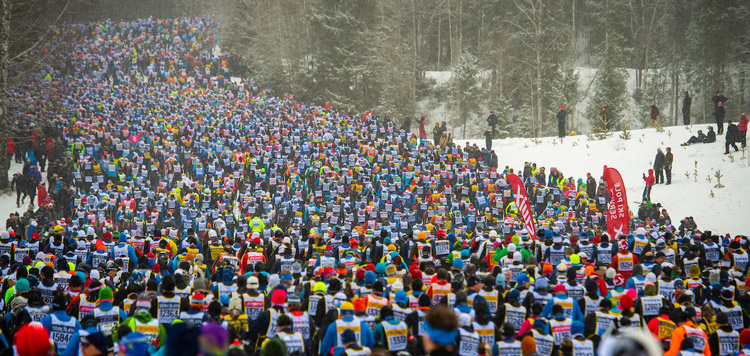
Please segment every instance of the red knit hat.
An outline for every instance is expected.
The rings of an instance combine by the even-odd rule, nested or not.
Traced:
[[[282,306],[285,304],[287,295],[287,291],[283,289],[279,288],[273,291],[271,295],[271,301],[272,305],[277,305]]]
[[[366,272],[364,268],[358,268],[355,275],[355,279],[358,280],[364,280],[365,272]]]
[[[555,294],[564,293],[566,293],[566,289],[564,285],[563,284],[559,284],[555,286],[554,291]]]
[[[739,335],[739,341],[741,345],[750,345],[750,329],[745,329],[741,331]]]
[[[32,322],[20,328],[14,335],[14,342],[16,349],[18,355],[48,355],[51,347],[49,340],[50,334],[42,324],[38,322]]]
[[[630,295],[626,294],[625,294],[623,295],[622,295],[619,301],[619,308],[621,311],[626,310],[632,309],[633,305],[633,299]]]

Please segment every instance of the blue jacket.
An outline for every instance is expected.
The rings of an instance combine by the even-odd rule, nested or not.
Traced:
[[[333,356],[339,356],[345,351],[345,347],[338,347],[338,333],[335,321],[329,325],[324,338],[321,343],[321,354],[328,354],[332,348],[333,350]],[[369,326],[365,322],[360,322],[360,329],[361,335],[360,346],[365,346],[371,348],[374,346],[375,341]],[[350,322],[354,320],[355,316],[346,316],[341,319],[346,322]]]

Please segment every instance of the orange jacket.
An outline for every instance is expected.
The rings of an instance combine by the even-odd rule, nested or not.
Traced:
[[[705,341],[705,345],[703,351],[703,356],[711,356],[711,352],[708,343],[708,338],[705,332],[697,326],[691,321],[688,321],[683,324],[675,329],[671,339],[670,349],[663,355],[668,356],[675,356],[680,352],[682,342],[686,336],[686,331],[685,327],[694,328],[700,330]]]

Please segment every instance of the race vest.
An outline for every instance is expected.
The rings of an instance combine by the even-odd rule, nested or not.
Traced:
[[[514,356],[521,355],[521,342],[517,340],[513,340],[515,341],[509,343],[502,341],[497,341],[496,345],[498,349],[499,355],[504,356],[510,355]]]
[[[597,334],[601,336],[606,332],[612,322],[617,319],[616,315],[599,311],[596,311],[597,327]]]
[[[629,272],[633,270],[633,264],[634,260],[633,258],[633,254],[629,253],[625,255],[617,253],[618,261],[618,269],[617,267],[618,272]]]
[[[293,322],[293,331],[302,335],[304,339],[310,339],[310,331],[311,327],[309,314],[306,312],[301,313],[303,314],[297,315],[293,314],[289,314]]]
[[[734,330],[738,330],[738,331],[743,329],[743,324],[742,309],[739,304],[735,303],[734,307],[729,308],[722,305],[720,309],[728,316],[729,322],[730,327]]]
[[[300,333],[296,332],[290,334],[285,332],[279,332],[278,336],[284,343],[287,350],[287,354],[291,355],[295,353],[299,354],[303,354],[305,351],[305,346],[303,337]]]
[[[479,340],[479,336],[477,332],[469,332],[463,328],[459,328],[460,340],[458,347],[458,352],[460,356],[478,356]]]
[[[269,311],[269,322],[268,329],[266,332],[266,337],[268,338],[272,338],[276,336],[277,335],[278,323],[278,319],[281,314],[275,309],[271,308],[267,311]]]
[[[112,330],[118,326],[120,322],[120,307],[115,306],[108,311],[103,311],[99,308],[94,310],[93,314],[97,319],[97,327],[100,332],[107,336],[112,335]]]
[[[285,270],[283,269],[290,270],[291,272],[292,265],[295,261],[296,260],[292,257],[286,258],[287,257],[282,257],[278,259],[278,261],[280,265],[280,271]]]
[[[200,325],[202,322],[204,318],[205,314],[202,312],[191,313],[187,312],[181,312],[180,315],[179,319],[183,321],[184,322],[192,322],[193,324]]]
[[[149,322],[144,324],[137,321],[137,320],[133,319],[133,323],[135,324],[135,331],[144,334],[148,344],[152,343],[158,338],[159,334],[159,320],[155,319],[150,320]]]
[[[703,245],[705,253],[705,257],[708,261],[715,262],[719,261],[720,257],[720,252],[719,247],[718,245],[714,243],[708,244],[704,243]]]
[[[553,297],[554,304],[560,305],[563,309],[564,315],[567,318],[572,318],[573,314],[574,307],[573,304],[573,300],[570,298],[562,299],[555,297]]]
[[[158,300],[158,319],[159,323],[166,324],[170,324],[179,317],[179,310],[180,300],[178,296],[175,296],[170,298],[163,296],[159,296],[157,302]]]
[[[565,285],[566,291],[569,297],[577,301],[583,299],[585,291],[585,289],[581,284],[577,284],[573,286],[567,283],[563,284]]]
[[[265,306],[264,303],[264,295],[260,294],[254,297],[247,294],[242,295],[245,313],[247,314],[249,320],[255,321],[259,315],[263,310]]]
[[[719,329],[715,332],[717,333],[719,344],[720,356],[733,356],[738,354],[739,348],[739,334],[737,330],[733,330],[732,332],[725,332]]]
[[[659,311],[663,304],[663,298],[660,294],[656,296],[645,296],[641,298],[642,309],[642,314],[644,317],[648,316],[652,316],[659,315]]]
[[[565,257],[565,255],[564,251],[565,247],[561,246],[560,248],[556,248],[553,246],[549,248],[549,261],[553,266],[557,266]]]
[[[661,280],[661,278],[658,282],[659,292],[659,294],[663,296],[669,300],[671,300],[675,289],[675,280],[667,281]]]
[[[53,285],[48,287],[41,283],[39,283],[37,287],[40,291],[42,297],[47,305],[51,305],[55,292],[57,291],[58,285],[53,283]]]
[[[406,349],[408,338],[408,330],[406,324],[400,320],[395,326],[385,320],[382,324],[383,327],[388,348],[391,351],[401,351]]]
[[[743,252],[739,254],[736,253],[732,254],[733,258],[733,265],[739,267],[744,271],[750,260],[747,252]]]
[[[639,256],[648,244],[648,239],[644,238],[635,237],[634,240],[633,249],[633,253]]]
[[[435,255],[438,257],[447,256],[450,252],[450,245],[449,241],[445,240],[440,240],[435,242]]]
[[[611,245],[606,247],[601,247],[601,243],[597,248],[597,256],[596,254],[597,261],[607,264],[611,263],[612,257],[612,252]]]
[[[447,283],[442,285],[438,283],[431,284],[432,292],[432,297],[433,305],[439,304],[441,300],[445,298],[451,291],[451,284]]]
[[[29,314],[33,322],[34,321],[38,322],[40,321],[49,314],[49,306],[43,305],[45,306],[37,307],[31,307],[27,305],[25,308]]]
[[[374,316],[376,317],[380,315],[380,311],[383,306],[387,305],[388,301],[386,298],[373,295],[369,295],[367,304],[366,309],[366,314],[369,316]]]
[[[552,335],[547,334],[543,334],[532,328],[532,335],[535,341],[536,345],[536,352],[541,356],[551,356],[554,345],[554,339]]]
[[[505,302],[505,318],[504,322],[513,325],[515,330],[520,330],[522,324],[525,319],[526,313],[526,308],[521,306],[515,307]]]
[[[82,295],[80,300],[79,303],[79,320],[82,320],[85,315],[87,315],[91,313],[95,310],[97,306],[97,302],[90,302]]]
[[[683,325],[686,333],[686,337],[691,339],[693,341],[694,349],[702,352],[706,346],[706,339],[703,330],[696,328],[690,327]]]
[[[495,343],[495,326],[494,322],[490,321],[486,324],[482,325],[476,322],[473,322],[474,331],[479,334],[480,342],[484,343],[493,344]]]
[[[600,304],[603,298],[599,297],[596,301],[588,296],[584,296],[585,309],[584,311],[586,315],[588,315],[597,311]]]
[[[571,337],[570,328],[571,330],[571,320],[566,318],[562,320],[550,319],[550,325],[551,331],[554,338],[555,345],[560,346],[562,345],[562,341],[567,338],[570,339]]]
[[[657,320],[658,324],[658,328],[657,337],[659,341],[666,340],[671,340],[671,338],[675,328],[675,323],[670,320],[664,319],[658,316]]]
[[[485,291],[484,288],[477,293],[481,296],[484,297],[490,310],[490,311],[493,315],[496,313],[498,304],[498,295],[497,291],[493,290],[489,291]],[[434,291],[434,287],[433,285],[433,289]]]
[[[351,321],[338,320],[335,322],[337,334],[337,347],[343,348],[344,344],[342,338],[343,332],[347,329],[351,329],[355,334],[358,346],[361,342],[361,323],[356,317]]]
[[[318,295],[316,294],[312,294],[308,299],[308,303],[307,308],[308,312],[313,316],[317,314],[317,308],[320,303],[320,300],[325,298],[325,296]]]
[[[414,311],[410,308],[406,307],[407,308],[403,308],[399,305],[395,303],[393,303],[393,308],[394,318],[399,321],[405,321],[407,316],[413,312]]]
[[[58,318],[55,314],[51,314],[51,325],[50,336],[57,346],[59,351],[65,350],[68,346],[70,339],[75,331],[77,320],[74,318],[70,318],[70,320],[64,322]]]
[[[223,283],[219,282],[217,287],[218,291],[219,298],[224,297],[231,297],[232,293],[236,292],[237,288],[237,285],[235,284],[228,286]]]
[[[573,356],[594,356],[594,346],[592,340],[587,340],[579,341],[581,340],[572,339],[573,347]]]

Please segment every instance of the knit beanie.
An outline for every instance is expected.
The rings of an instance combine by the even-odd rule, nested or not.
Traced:
[[[114,299],[112,290],[107,286],[105,286],[99,290],[98,298],[99,302],[104,301],[110,301],[110,303]]]
[[[282,306],[285,304],[287,295],[287,291],[286,290],[281,288],[277,288],[272,292],[271,297],[271,301],[272,305],[275,305]]]

